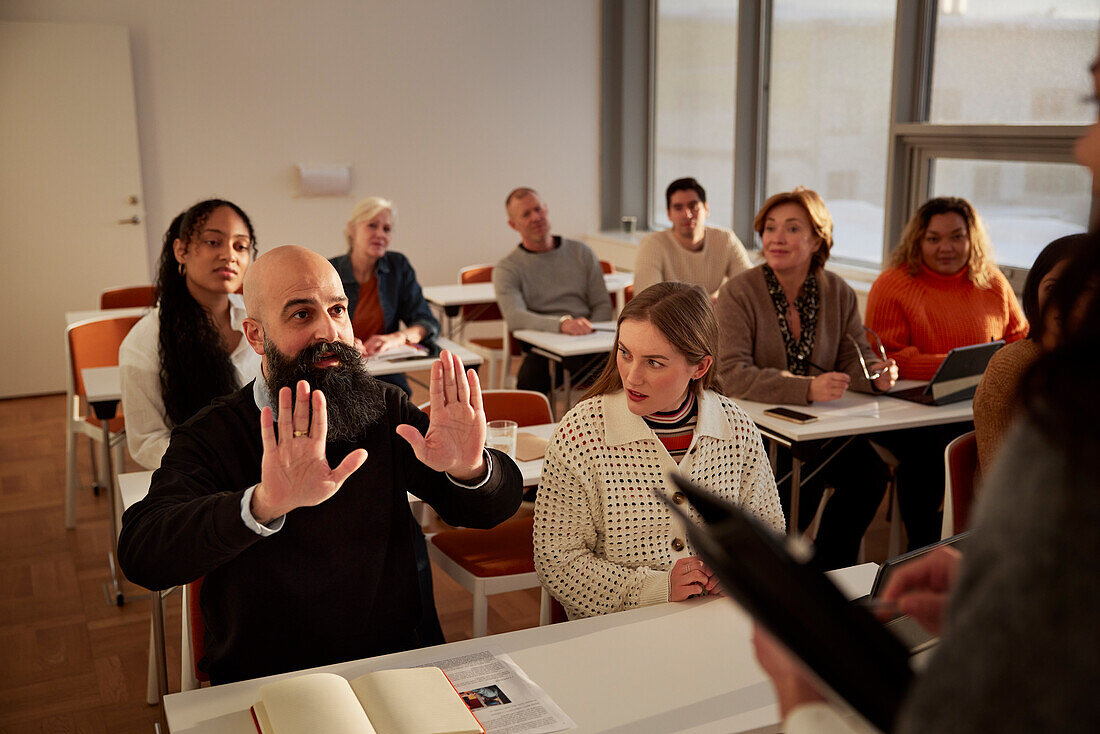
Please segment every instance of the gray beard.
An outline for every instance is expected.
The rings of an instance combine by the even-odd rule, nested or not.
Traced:
[[[358,350],[341,342],[319,343],[308,346],[293,358],[285,355],[265,336],[264,343],[268,393],[277,418],[281,387],[290,387],[293,401],[296,397],[296,385],[301,380],[306,380],[312,390],[320,390],[326,398],[327,414],[327,442],[352,441],[361,435],[366,428],[380,419],[383,413],[383,389],[379,382],[368,372],[364,361]],[[340,362],[336,367],[318,368],[314,364],[327,355],[335,355]]]

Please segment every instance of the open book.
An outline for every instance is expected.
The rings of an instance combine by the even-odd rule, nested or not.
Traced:
[[[253,720],[260,734],[312,734],[318,732],[331,734],[484,734],[484,730],[442,670],[433,667],[376,671],[348,681],[338,675],[327,673],[307,674],[263,685],[260,689],[261,700],[252,707]]]

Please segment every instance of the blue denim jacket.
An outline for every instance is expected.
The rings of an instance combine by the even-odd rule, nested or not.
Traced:
[[[418,284],[414,270],[406,257],[398,252],[388,251],[376,263],[379,297],[384,319],[383,333],[391,333],[399,329],[399,320],[407,326],[419,325],[427,330],[426,338],[433,338],[438,335],[440,328],[438,321],[434,318]],[[348,306],[349,316],[354,316],[360,285],[354,275],[350,255],[346,254],[329,259],[339,274],[349,301]],[[355,334],[359,338],[364,340],[372,335]]]

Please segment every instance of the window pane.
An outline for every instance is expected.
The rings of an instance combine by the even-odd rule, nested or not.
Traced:
[[[933,196],[959,196],[967,199],[978,211],[986,226],[998,264],[1029,269],[1037,255],[1049,242],[1063,235],[1086,231],[1089,218],[1091,179],[1087,168],[1070,164],[1041,163],[939,158],[933,162]]]
[[[1091,92],[1084,69],[1095,56],[1100,3],[1095,0],[940,0],[936,31],[930,115],[931,122],[980,124],[1029,123],[1071,124],[1092,122],[1092,109],[1081,99]]]
[[[695,177],[706,188],[711,223],[731,227],[732,203],[735,73],[738,5],[737,0],[659,0],[657,7],[654,155],[654,178],[651,205],[651,217],[658,228],[668,227],[664,192],[669,182],[682,177]]]
[[[801,185],[821,193],[834,219],[834,245],[831,257],[877,265],[881,262],[896,0],[776,0],[774,10],[766,183],[765,197]]]

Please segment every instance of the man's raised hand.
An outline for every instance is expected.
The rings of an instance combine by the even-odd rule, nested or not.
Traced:
[[[279,394],[279,437],[275,435],[273,411],[268,407],[262,408],[260,421],[263,446],[260,484],[253,493],[250,511],[259,523],[264,524],[298,507],[318,505],[336,493],[347,478],[365,462],[368,453],[363,449],[352,450],[335,469],[330,469],[325,453],[327,433],[327,409],[324,395],[318,390],[311,394],[308,383],[304,380],[297,383],[297,397],[292,410],[291,391],[288,387],[281,388]],[[310,406],[312,402],[312,426],[310,420]]]
[[[480,383],[476,372],[472,369],[464,372],[463,363],[458,356],[444,350],[432,367],[430,386],[430,422],[426,434],[422,436],[415,427],[404,423],[396,428],[397,433],[410,444],[417,458],[424,464],[437,471],[444,471],[463,481],[479,478],[486,472],[483,455],[486,427]]]

